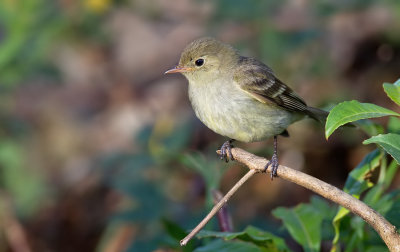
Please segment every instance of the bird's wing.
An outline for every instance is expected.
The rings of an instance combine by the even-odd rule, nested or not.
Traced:
[[[271,69],[264,64],[252,58],[244,57],[240,57],[238,67],[234,75],[234,79],[241,88],[254,98],[263,103],[272,103],[291,111],[295,111],[307,113],[308,108],[306,104],[292,89],[275,77]]]

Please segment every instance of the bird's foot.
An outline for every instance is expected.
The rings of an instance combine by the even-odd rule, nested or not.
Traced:
[[[232,140],[227,141],[221,146],[220,151],[220,158],[221,160],[225,160],[225,162],[229,162],[229,159],[234,160],[231,150],[233,147],[232,143],[234,140],[230,139]]]
[[[271,166],[271,179],[272,181],[274,177],[277,177],[277,172],[279,164],[278,162],[277,147],[277,136],[274,136],[274,150],[273,154],[271,158],[268,162],[266,166],[265,165],[263,173],[264,171],[265,173],[269,166]]]
[[[277,177],[277,172],[279,164],[278,162],[278,158],[276,153],[274,153],[270,160],[269,160],[267,164],[264,168],[264,172],[266,172],[269,166],[271,166],[271,179],[272,181],[274,177]]]

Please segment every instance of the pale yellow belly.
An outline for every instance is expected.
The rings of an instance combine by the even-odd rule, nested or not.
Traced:
[[[246,94],[244,91],[232,89],[216,90],[211,90],[200,92],[194,92],[193,87],[189,87],[189,96],[196,114],[199,119],[209,128],[215,132],[226,137],[244,142],[251,142],[260,141],[281,133],[292,123],[300,119],[302,115],[294,114],[280,108],[280,107],[262,103]]]

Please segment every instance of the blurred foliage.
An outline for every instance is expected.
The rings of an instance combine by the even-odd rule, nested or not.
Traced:
[[[78,247],[85,251],[147,251],[168,249],[190,251],[242,250],[267,251],[314,251],[320,248],[329,249],[332,240],[335,249],[375,251],[385,251],[381,239],[358,217],[349,215],[344,208],[335,209],[322,199],[312,197],[310,203],[276,208],[272,213],[282,224],[265,216],[273,207],[307,201],[310,194],[280,189],[278,180],[264,190],[265,180],[255,181],[229,205],[236,229],[244,231],[228,232],[204,231],[184,248],[179,247],[179,240],[203,217],[213,204],[211,190],[224,190],[240,177],[242,170],[227,167],[215,156],[215,150],[222,141],[201,128],[191,117],[186,101],[179,95],[183,86],[172,86],[162,74],[177,58],[185,42],[197,36],[210,34],[234,44],[243,53],[253,55],[271,65],[283,81],[293,84],[311,104],[326,104],[345,99],[359,99],[396,111],[391,101],[377,92],[376,79],[390,81],[398,75],[400,42],[400,5],[398,1],[301,1],[221,0],[213,2],[180,1],[178,5],[163,1],[115,0],[54,1],[38,0],[4,0],[0,6],[0,200],[12,204],[8,210],[0,209],[0,216],[14,216],[33,251],[72,251]],[[392,189],[399,165],[386,152],[398,160],[398,141],[394,141],[400,132],[400,119],[392,115],[388,121],[363,120],[357,123],[371,138],[364,143],[377,143],[379,149],[360,145],[360,136],[356,134],[350,138],[332,134],[329,144],[307,139],[305,145],[291,148],[303,158],[310,173],[319,169],[321,159],[327,168],[322,172],[336,171],[332,181],[373,207],[395,225],[400,226],[398,216],[400,205],[398,189]],[[0,251],[14,250],[6,232],[13,229],[0,219]],[[389,99],[398,104],[398,82],[383,85]],[[311,140],[327,153],[324,157],[305,147]],[[344,181],[350,166],[357,163],[369,152]],[[207,230],[218,230],[218,224],[214,221],[207,226]],[[263,146],[251,149],[258,154],[265,154]],[[332,163],[332,157],[348,163]]]
[[[257,53],[257,57],[261,57],[265,61],[280,71],[287,72],[280,68],[285,67],[285,64],[281,64],[283,60],[291,57],[295,58],[300,54],[307,53],[307,58],[301,57],[302,62],[296,66],[299,73],[328,76],[333,77],[336,73],[335,66],[329,60],[323,45],[326,43],[326,35],[332,27],[326,26],[330,19],[339,13],[347,13],[361,11],[373,7],[377,7],[385,5],[390,6],[396,13],[400,13],[400,6],[394,1],[382,1],[378,3],[371,0],[367,1],[360,0],[346,1],[322,1],[313,3],[308,9],[302,9],[303,2],[297,2],[300,12],[300,16],[294,16],[293,18],[303,18],[303,20],[290,20],[290,16],[283,15],[282,19],[270,19],[288,8],[288,14],[298,15],[296,11],[290,12],[291,8],[296,6],[295,1],[278,1],[280,0],[269,1],[253,0],[249,2],[221,0],[217,3],[217,8],[213,25],[218,26],[225,21],[240,23],[242,25],[246,25],[249,30],[255,30],[256,36],[251,41],[241,44],[247,48],[250,44]],[[393,33],[391,29],[383,30],[384,36],[389,36],[398,43],[400,39],[398,35]],[[395,27],[399,27],[400,21],[398,15],[393,23]]]
[[[29,165],[24,162],[23,156],[26,155],[26,151],[22,150],[20,146],[13,141],[3,139],[0,144],[0,168],[1,166],[0,186],[6,190],[9,194],[13,196],[14,202],[19,215],[27,217],[37,211],[41,204],[48,195],[48,185],[43,180],[40,174],[35,173],[31,170],[28,175],[24,166]],[[22,173],[26,176],[21,176]]]
[[[135,142],[143,144],[142,152],[134,154],[127,154],[117,153],[114,155],[107,156],[99,160],[101,166],[104,170],[104,177],[105,183],[128,197],[132,203],[132,206],[118,213],[112,218],[111,223],[135,223],[140,225],[141,232],[138,234],[136,242],[127,251],[150,251],[156,249],[158,245],[164,239],[160,231],[162,226],[160,220],[170,214],[168,209],[167,200],[170,196],[165,194],[165,185],[163,181],[166,174],[171,173],[176,163],[177,157],[184,149],[190,136],[190,124],[186,123],[180,127],[180,130],[166,133],[161,138],[156,127],[147,127],[140,132],[137,137]],[[177,230],[173,223],[165,219],[164,226],[169,230],[175,232]],[[162,151],[150,151],[155,146]],[[146,145],[151,142],[150,150]]]
[[[2,41],[0,49],[0,72],[2,73],[0,79],[1,89],[6,85],[14,85],[19,83],[22,79],[30,74],[46,69],[44,59],[49,47],[54,41],[55,36],[57,36],[63,27],[56,1],[34,0],[28,0],[26,1],[4,1],[0,9],[0,30],[2,34]]]
[[[54,52],[57,47],[57,43],[63,43],[74,38],[97,40],[98,43],[105,38],[97,24],[101,21],[102,15],[110,6],[110,1],[104,0],[91,0],[83,1],[82,5],[86,8],[76,6],[78,11],[70,14],[68,8],[63,9],[62,2],[41,0],[28,0],[26,1],[4,1],[0,9],[0,30],[1,36],[0,59],[0,88],[16,85],[29,76],[41,74],[47,76],[53,76],[57,73],[57,69],[49,61],[49,54]]]

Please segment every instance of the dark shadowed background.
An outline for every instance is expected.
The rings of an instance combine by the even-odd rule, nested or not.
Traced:
[[[400,76],[400,1],[317,1],[300,0],[248,1],[235,0],[201,1],[179,0],[56,0],[4,0],[0,5],[0,251],[166,251],[175,245],[165,227],[177,224],[185,230],[193,227],[212,206],[211,189],[226,192],[247,170],[233,162],[226,164],[217,158],[215,151],[226,139],[211,132],[194,115],[187,97],[187,81],[181,76],[164,76],[164,72],[177,64],[181,52],[187,43],[200,36],[213,36],[236,47],[244,55],[256,57],[271,66],[279,78],[290,86],[312,106],[328,109],[341,101],[355,99],[397,109],[383,92],[382,82],[395,82]],[[326,142],[324,128],[311,120],[304,120],[289,127],[290,138],[280,138],[279,149],[280,163],[305,172],[342,188],[346,175],[373,147],[360,144],[367,136],[354,129],[339,130]],[[236,231],[250,224],[285,236],[285,231],[276,229],[280,224],[269,212],[277,206],[290,206],[309,201],[310,191],[276,178],[272,183],[267,175],[259,174],[241,188],[228,205]],[[268,157],[272,154],[272,141],[236,145],[257,154]],[[218,230],[217,222],[212,222],[207,229]],[[294,250],[298,249],[293,240],[288,240]]]

